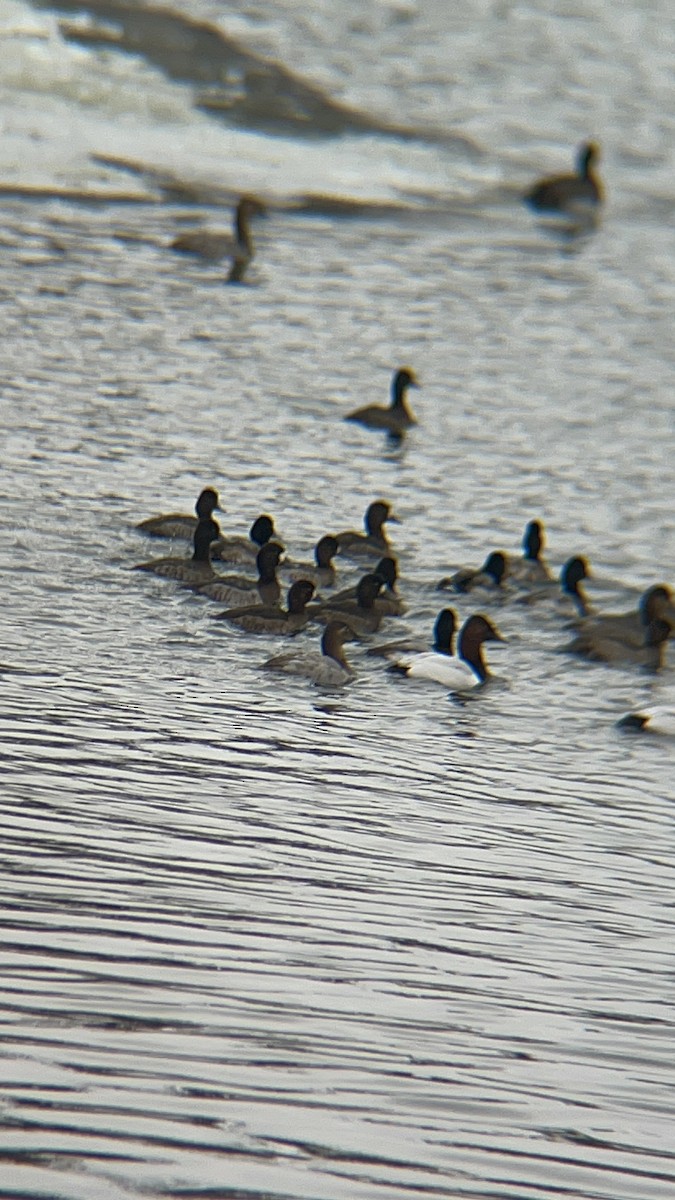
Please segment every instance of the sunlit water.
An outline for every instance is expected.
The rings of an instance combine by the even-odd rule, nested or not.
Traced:
[[[623,609],[651,582],[675,581],[671,320],[673,295],[672,146],[665,67],[672,24],[664,5],[619,13],[602,3],[554,16],[527,6],[482,6],[441,19],[442,5],[316,5],[301,19],[296,5],[181,5],[182,17],[209,18],[253,52],[274,56],[338,107],[314,105],[317,123],[360,112],[369,131],[273,130],[196,110],[194,90],[147,59],[65,39],[48,9],[2,2],[5,188],[0,229],[4,641],[0,652],[3,899],[0,1197],[27,1200],[121,1200],[144,1196],[263,1200],[399,1200],[400,1196],[633,1200],[673,1197],[673,743],[620,734],[615,721],[632,707],[675,700],[673,665],[654,678],[555,654],[569,636],[552,607],[481,602],[508,640],[488,650],[496,680],[465,703],[436,687],[392,676],[357,643],[348,647],[357,682],[338,694],[259,670],[280,640],[229,632],[209,619],[217,607],[164,580],[131,573],[132,564],[170,550],[135,533],[133,522],[154,512],[189,509],[205,483],[220,488],[225,529],[243,532],[259,512],[272,512],[290,553],[305,558],[322,532],[356,526],[373,497],[391,499],[403,523],[392,527],[409,614],[381,631],[427,634],[441,604],[437,578],[500,547],[516,552],[527,519],[546,522],[553,565],[584,552],[594,569],[587,591],[596,607]],[[182,205],[157,190],[157,173],[229,195],[254,186],[272,202],[246,286],[225,288],[222,268],[178,261],[164,248],[190,215],[227,226],[230,207]],[[569,164],[576,141],[591,134],[602,140],[609,203],[598,230],[575,239],[541,226],[518,201],[531,177]],[[391,370],[409,361],[424,385],[410,397],[420,422],[399,448],[341,418],[359,403],[387,399]],[[346,213],[311,214],[306,196],[341,196]],[[122,157],[155,172],[119,172],[89,155]],[[353,582],[358,568],[340,559],[341,581]],[[418,137],[395,137],[379,128],[396,123]],[[470,597],[456,597],[461,618],[475,607]],[[391,205],[363,216],[362,201]]]

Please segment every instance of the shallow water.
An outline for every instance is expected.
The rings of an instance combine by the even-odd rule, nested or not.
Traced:
[[[411,1196],[648,1200],[672,1195],[673,741],[621,735],[614,722],[632,707],[675,699],[673,665],[654,678],[554,654],[569,635],[548,606],[488,606],[508,642],[487,649],[496,680],[462,703],[437,687],[394,678],[358,644],[348,648],[358,679],[339,694],[259,670],[280,641],[224,631],[202,598],[129,568],[169,547],[136,534],[133,522],[158,510],[189,509],[205,483],[220,488],[225,529],[244,531],[259,512],[271,511],[291,554],[304,558],[323,531],[360,525],[365,506],[379,494],[393,501],[402,524],[392,527],[409,614],[381,631],[427,634],[446,595],[433,591],[437,578],[499,546],[516,553],[526,520],[545,520],[552,565],[583,552],[593,564],[587,592],[598,608],[625,608],[649,582],[673,580],[672,352],[673,230],[665,221],[672,165],[664,66],[671,19],[662,5],[619,15],[602,5],[554,18],[533,7],[481,8],[442,22],[435,5],[326,8],[175,6],[182,18],[207,18],[369,120],[367,136],[286,130],[283,137],[200,111],[192,91],[143,59],[66,40],[48,9],[0,5],[17,57],[3,56],[9,117],[0,147],[8,183],[1,214],[3,502],[0,553],[6,621],[0,657],[3,893],[0,1197],[119,1200],[129,1196],[349,1200]],[[272,203],[247,285],[225,289],[222,268],[176,261],[164,248],[191,213],[227,226],[230,207],[183,205],[155,188],[159,171],[204,190],[257,186]],[[597,231],[576,239],[542,226],[517,201],[532,174],[565,166],[575,141],[591,132],[603,142],[609,203]],[[340,419],[357,404],[387,396],[392,367],[409,360],[424,385],[410,397],[420,422],[400,447]],[[150,172],[106,169],[89,152],[144,163]],[[378,131],[395,109],[399,124],[419,131],[415,141]],[[535,83],[549,73],[563,82],[534,106]],[[39,52],[43,86],[39,105],[29,67]],[[303,199],[338,195],[341,211]],[[343,583],[358,571],[340,559]]]

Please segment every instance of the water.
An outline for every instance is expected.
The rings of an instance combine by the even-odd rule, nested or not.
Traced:
[[[264,674],[258,667],[279,642],[226,632],[208,619],[215,607],[165,581],[129,573],[135,562],[166,551],[132,531],[138,518],[191,505],[202,485],[219,486],[229,531],[269,510],[296,558],[328,530],[357,525],[373,497],[390,498],[403,522],[392,528],[409,615],[382,628],[427,634],[440,605],[434,581],[499,546],[516,551],[526,520],[545,520],[552,564],[585,552],[593,565],[587,592],[599,608],[625,608],[648,583],[673,580],[672,352],[672,126],[668,71],[673,25],[667,6],[570,6],[555,16],[540,6],[315,5],[174,4],[171,22],[124,24],[112,3],[88,9],[136,39],[133,54],[111,50],[73,10],[77,39],[47,6],[0,3],[3,110],[0,304],[3,318],[2,717],[3,906],[0,1197],[128,1200],[128,1196],[348,1200],[425,1196],[650,1200],[675,1194],[672,1142],[673,748],[669,739],[621,736],[614,722],[631,707],[675,699],[672,664],[655,679],[554,654],[567,636],[557,615],[508,603],[489,609],[509,641],[488,654],[497,678],[481,696],[461,704],[436,687],[393,678],[359,646],[349,648],[358,680],[340,694]],[[571,239],[534,221],[518,194],[538,174],[566,167],[580,139],[600,140],[609,202],[597,231]],[[257,189],[271,203],[247,286],[224,288],[221,268],[176,261],[164,247],[192,216],[222,228],[241,189]],[[392,368],[410,361],[424,385],[412,398],[420,422],[401,448],[340,419],[359,403],[386,398]],[[227,36],[204,55],[167,59],[166,45],[185,48],[189,21],[212,21]]]

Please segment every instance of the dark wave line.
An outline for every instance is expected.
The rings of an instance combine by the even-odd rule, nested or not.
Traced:
[[[318,87],[300,78],[286,67],[253,52],[209,23],[192,19],[164,8],[142,8],[137,0],[31,0],[35,7],[64,12],[85,12],[107,23],[86,27],[63,22],[60,30],[65,38],[83,45],[103,46],[138,55],[176,82],[189,85],[195,90],[195,106],[234,125],[279,135],[296,134],[306,138],[354,133],[379,133],[407,139],[454,144],[475,152],[475,146],[459,135],[414,129],[364,113],[328,96]]]

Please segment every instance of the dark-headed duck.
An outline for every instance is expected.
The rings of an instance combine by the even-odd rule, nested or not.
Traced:
[[[406,402],[407,392],[410,387],[419,387],[420,385],[413,370],[408,367],[401,367],[394,373],[391,386],[391,402],[388,407],[374,404],[362,407],[348,414],[344,419],[351,422],[358,423],[368,428],[385,431],[399,437],[409,428],[417,423],[415,416],[409,409]]]
[[[303,677],[320,686],[329,687],[341,687],[353,680],[354,673],[345,656],[343,647],[344,635],[350,631],[339,619],[328,623],[321,638],[321,651],[298,649],[276,655],[266,661],[263,665],[264,669]]]
[[[202,490],[197,500],[195,507],[196,516],[179,513],[166,514],[145,519],[136,525],[136,529],[151,536],[158,537],[192,539],[199,519],[203,517],[210,517],[214,511],[221,511],[217,491],[210,487]]]
[[[287,607],[284,611],[279,605],[247,606],[232,608],[216,615],[215,619],[224,620],[248,632],[271,634],[292,634],[303,628],[309,620],[309,614],[306,607],[314,594],[314,584],[307,580],[300,580],[292,584],[287,595]]]
[[[586,142],[581,145],[578,151],[576,163],[576,173],[545,178],[533,186],[524,197],[527,204],[537,211],[568,211],[579,205],[598,205],[604,198],[603,188],[594,170],[594,165],[600,157],[599,146],[593,142]]]

